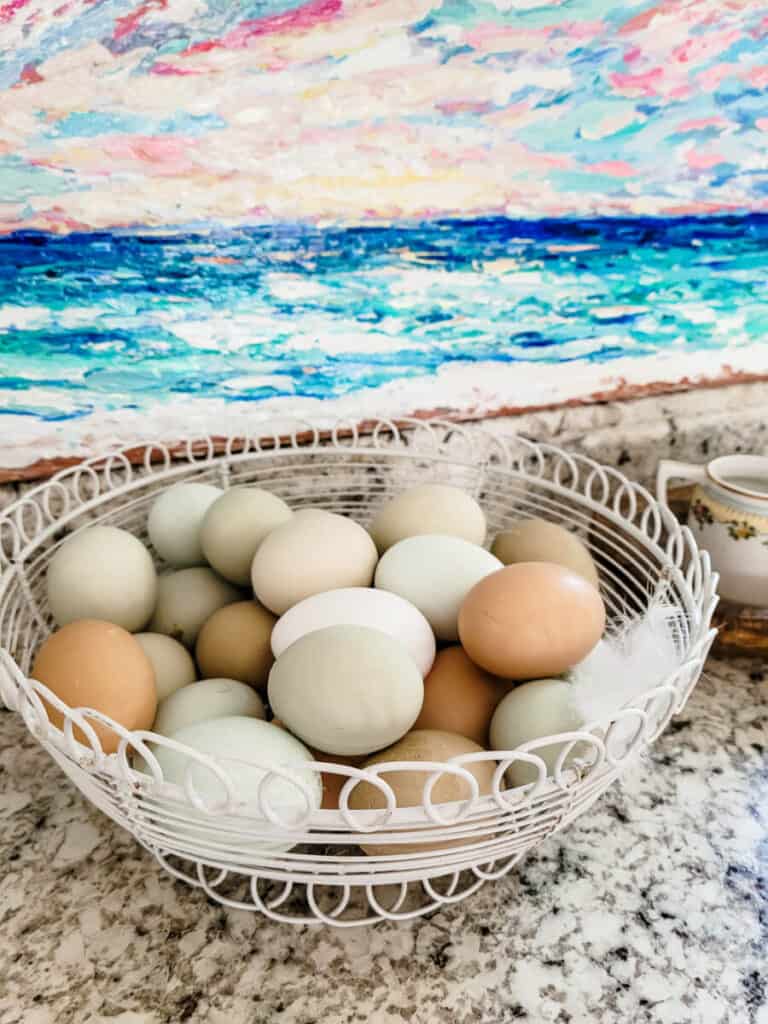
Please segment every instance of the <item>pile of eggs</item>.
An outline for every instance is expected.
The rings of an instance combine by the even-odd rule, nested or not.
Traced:
[[[150,550],[128,531],[108,526],[86,526],[63,542],[50,560],[47,578],[48,603],[57,627],[39,649],[31,673],[67,707],[94,709],[129,730],[151,730],[206,755],[231,761],[231,781],[240,800],[252,800],[268,765],[279,766],[285,777],[270,774],[271,800],[297,806],[305,799],[291,777],[316,797],[316,807],[337,808],[345,774],[309,768],[311,762],[369,767],[394,762],[438,762],[486,750],[502,750],[583,725],[569,699],[568,672],[600,642],[606,622],[596,569],[588,550],[574,534],[541,519],[521,520],[497,535],[487,551],[485,514],[473,497],[454,487],[432,483],[408,489],[385,504],[367,530],[350,518],[317,508],[292,511],[280,498],[260,488],[241,486],[225,491],[200,483],[179,483],[162,492],[149,509],[147,529],[152,548],[165,567],[158,573]],[[401,807],[421,804],[426,773],[398,770],[385,774]],[[167,781],[182,784],[190,761],[178,750],[157,742],[152,749]],[[431,790],[434,803],[464,799],[471,794],[467,779],[446,771]],[[386,805],[381,789],[361,780],[348,795],[350,808],[373,809]],[[495,761],[467,761],[481,795],[491,790]],[[104,721],[86,716],[106,753],[116,752],[121,738]],[[537,777],[532,765],[518,760],[508,770],[509,785],[524,785]],[[551,773],[561,747],[553,743],[537,750]],[[62,712],[50,705],[49,718],[61,726]],[[199,784],[204,792],[217,784],[204,776]],[[368,845],[367,853],[394,852]]]

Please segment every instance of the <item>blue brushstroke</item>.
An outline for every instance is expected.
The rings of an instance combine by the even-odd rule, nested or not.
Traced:
[[[25,231],[0,239],[0,387],[4,409],[46,420],[83,416],[96,409],[148,408],[174,396],[217,398],[234,404],[279,396],[335,397],[392,381],[433,375],[444,363],[537,362],[543,367],[578,362],[607,363],[622,356],[649,357],[666,352],[722,351],[763,340],[768,332],[768,215],[738,218],[515,221],[502,218],[329,229],[292,225],[169,235],[98,233],[57,236]]]

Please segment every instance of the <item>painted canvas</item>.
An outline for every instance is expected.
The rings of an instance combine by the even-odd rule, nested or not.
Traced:
[[[258,415],[483,414],[768,374],[768,3],[739,0],[140,0],[0,0],[0,464],[7,469],[121,440],[224,430]]]

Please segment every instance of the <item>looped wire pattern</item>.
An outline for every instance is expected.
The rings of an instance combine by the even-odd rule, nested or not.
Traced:
[[[583,813],[683,707],[699,675],[711,643],[716,577],[694,539],[645,489],[588,458],[523,438],[434,420],[319,423],[282,421],[241,425],[227,437],[195,437],[170,445],[153,442],[102,455],[61,471],[0,514],[0,699],[23,716],[26,726],[85,795],[147,848],[167,872],[227,906],[253,910],[278,921],[346,927],[383,920],[407,920],[468,896],[487,881],[503,877],[533,847]],[[230,486],[248,484],[272,490],[294,506],[319,505],[368,523],[388,496],[423,480],[453,483],[474,493],[485,509],[490,537],[516,519],[539,515],[573,531],[592,549],[610,622],[618,624],[662,599],[669,608],[680,662],[673,675],[606,720],[509,751],[486,751],[440,763],[410,763],[362,768],[313,762],[312,771],[343,777],[337,806],[319,807],[318,791],[286,766],[269,766],[246,794],[236,783],[235,764],[207,757],[148,731],[132,733],[93,709],[68,707],[28,674],[32,655],[52,627],[45,589],[46,566],[64,536],[99,521],[130,529],[146,540],[146,512],[162,487],[187,480]],[[387,774],[405,769],[422,773],[421,803],[414,807],[399,807]],[[182,785],[164,779],[158,752],[163,744],[188,758]],[[376,809],[364,811],[349,805],[356,788],[365,782],[378,794]],[[449,803],[435,802],[437,786],[451,776],[464,796]],[[481,792],[472,767],[481,760],[493,766],[490,792]],[[555,741],[561,746],[550,773],[542,749]],[[116,753],[104,753],[99,736],[116,733]],[[289,808],[272,801],[287,790],[296,794]],[[48,720],[51,708],[63,718],[60,729]],[[513,766],[528,782],[512,786]]]

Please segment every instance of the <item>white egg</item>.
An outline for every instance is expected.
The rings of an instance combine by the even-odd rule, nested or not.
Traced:
[[[489,732],[491,749],[510,751],[527,742],[580,729],[584,723],[574,706],[572,686],[567,682],[556,679],[541,679],[522,684],[507,694],[498,705],[492,719]],[[538,769],[532,764],[517,760],[508,768],[507,777],[513,787],[521,786],[538,780]],[[543,745],[533,752],[545,762],[548,776],[553,774],[558,757],[568,742]],[[566,765],[584,752],[584,745],[577,744],[566,760]]]
[[[242,599],[242,592],[216,575],[210,568],[196,567],[163,574],[158,578],[157,599],[154,614],[148,627],[151,631],[174,637],[188,647],[193,647],[202,626],[213,613],[223,606]]]
[[[412,536],[428,534],[444,534],[458,537],[475,544],[482,545],[486,532],[486,522],[484,513],[475,499],[465,492],[453,486],[438,484],[424,484],[406,490],[385,504],[375,518],[370,528],[370,532],[381,555],[399,541]]]
[[[265,715],[264,705],[258,694],[248,685],[238,681],[227,679],[205,679],[182,687],[160,702],[153,727],[153,732],[168,736],[196,722],[234,715],[263,719]]]
[[[131,632],[139,631],[146,625],[155,604],[158,585],[156,571],[149,552],[139,540],[127,531],[110,526],[92,526],[81,530],[64,541],[51,559],[47,574],[47,593],[50,610],[59,627],[79,619],[93,619],[111,622]]]
[[[379,629],[400,641],[410,653],[423,677],[428,673],[435,658],[436,648],[434,635],[426,618],[415,606],[398,595],[384,590],[354,587],[338,589],[311,596],[295,605],[280,618],[273,629],[271,639],[272,651],[277,658],[292,644],[303,636],[318,629],[336,625],[359,625]]]
[[[177,483],[166,490],[154,501],[149,513],[147,526],[150,539],[159,557],[175,568],[184,568],[201,565],[205,563],[200,537],[203,521],[209,508],[222,494],[221,489],[210,485],[197,483]]]
[[[289,520],[270,532],[259,546],[253,560],[251,575],[254,592],[260,603],[277,615],[281,615],[304,598],[333,589],[349,587],[366,587],[370,585],[377,559],[376,548],[368,533],[358,524],[347,517],[317,509],[305,509],[298,512]]]
[[[438,638],[448,641],[458,640],[458,613],[465,596],[481,579],[503,567],[501,561],[481,547],[459,538],[443,535],[419,535],[400,541],[389,549],[380,559],[375,575],[376,588],[396,593],[417,607],[424,614]]]
[[[281,499],[267,491],[252,487],[234,487],[219,497],[207,510],[200,535],[202,551],[209,564],[223,577],[239,585],[249,584],[251,567],[256,550],[268,533],[292,517],[291,509]]]
[[[259,719],[239,716],[227,716],[189,725],[173,734],[173,740],[213,759],[218,763],[229,781],[234,803],[245,806],[230,811],[237,817],[229,818],[230,826],[242,832],[248,827],[257,836],[261,830],[265,835],[276,827],[267,821],[260,828],[253,818],[259,819],[259,788],[261,784],[264,799],[280,820],[288,825],[300,821],[307,812],[307,794],[312,812],[321,806],[322,790],[321,775],[310,766],[315,761],[306,747],[286,731]],[[165,781],[183,787],[187,778],[194,792],[206,808],[222,808],[226,799],[226,786],[210,769],[181,752],[157,744],[153,751]],[[226,831],[219,837],[214,830],[218,821],[186,808],[184,815],[188,824],[182,826],[163,818],[163,809],[178,816],[178,805],[158,799],[156,803],[159,808],[158,818],[166,829],[176,835],[180,844],[204,842],[213,835],[218,842],[226,842]],[[277,853],[291,848],[296,842],[275,841],[247,844],[251,853],[258,851]],[[269,771],[278,767],[283,773],[262,781]],[[249,826],[244,824],[243,815],[252,819]]]
[[[183,645],[171,637],[158,633],[143,632],[135,635],[135,639],[139,642],[150,661],[154,670],[158,701],[162,701],[175,691],[197,680],[197,671],[192,657]]]
[[[275,714],[291,731],[317,750],[330,754],[349,755],[367,754],[391,744],[405,734],[417,718],[422,706],[424,689],[421,673],[404,645],[383,631],[359,625],[338,625],[316,630],[303,636],[284,651],[271,670],[268,687],[269,700]]]

